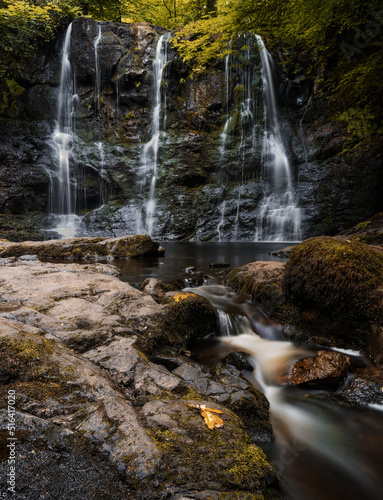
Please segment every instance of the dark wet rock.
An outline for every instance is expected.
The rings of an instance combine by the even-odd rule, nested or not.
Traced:
[[[378,213],[369,219],[361,222],[355,226],[340,233],[336,236],[354,241],[357,241],[371,245],[376,245],[383,246],[383,213]]]
[[[218,317],[216,311],[209,300],[197,295],[188,293],[168,292],[166,296],[168,300],[167,309],[154,316],[152,324],[148,331],[142,332],[137,344],[145,353],[154,354],[159,346],[169,346],[185,349],[188,343],[208,335],[215,331]],[[139,328],[139,321],[135,327]]]
[[[70,259],[74,260],[103,258],[106,259],[131,259],[149,257],[164,256],[164,251],[157,242],[153,241],[148,235],[135,235],[118,238],[79,238],[55,240],[51,240],[43,243],[36,242],[8,243],[3,241],[0,245],[0,257],[17,256],[31,254],[36,254],[39,259]]]
[[[224,263],[226,262],[219,263],[219,262],[217,263],[210,263],[209,266],[212,269],[218,269],[228,267],[230,267],[230,263]]]
[[[293,246],[287,246],[285,248],[271,252],[270,255],[276,256],[277,257],[284,258],[288,259],[292,250],[295,247]]]
[[[350,370],[351,364],[350,358],[346,355],[338,352],[328,351],[318,351],[314,357],[306,358],[299,360],[289,367],[288,372],[277,378],[280,384],[297,385],[322,381],[335,381],[339,383],[347,374]]]
[[[66,500],[79,500],[92,497],[106,500],[110,498],[110,491],[116,500],[135,499],[134,491],[123,482],[121,474],[109,461],[107,455],[76,431],[56,425],[48,420],[34,416],[28,413],[18,411],[15,415],[17,440],[16,444],[17,458],[16,466],[17,472],[15,493],[13,497],[22,500],[37,500],[43,496],[48,499],[59,498]],[[8,417],[5,410],[0,411],[0,437],[2,453],[0,464],[0,494],[9,496],[8,485],[6,481],[9,468],[7,461],[9,454],[4,452],[9,444],[8,437]]]
[[[339,391],[336,396],[339,401],[351,404],[363,405],[368,404],[374,404],[383,405],[383,373],[382,369],[371,368],[367,369],[357,369],[349,378],[346,387]]]

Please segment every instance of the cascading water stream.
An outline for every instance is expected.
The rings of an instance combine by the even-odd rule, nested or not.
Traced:
[[[101,204],[104,205],[106,201],[105,186],[104,187],[105,167],[105,154],[104,145],[101,141],[100,142],[96,143],[97,150],[98,149],[100,161],[99,160],[100,186],[100,194]]]
[[[262,160],[262,175],[264,196],[259,209],[256,221],[255,241],[299,241],[301,237],[301,211],[297,206],[294,194],[291,170],[288,159],[283,146],[277,109],[277,103],[271,66],[271,56],[267,50],[261,37],[256,34],[256,37],[260,52],[264,103],[264,130]]]
[[[76,109],[79,98],[76,93],[76,83],[71,61],[71,43],[72,23],[68,26],[65,36],[62,52],[60,82],[58,94],[57,119],[53,137],[53,143],[57,156],[58,167],[57,171],[48,172],[50,178],[49,209],[54,227],[48,229],[56,232],[62,237],[75,237],[79,231],[83,217],[75,213],[87,206],[87,182],[86,171],[77,160],[74,147],[76,146],[78,156],[80,142],[75,133],[75,125]],[[101,99],[101,71],[98,54],[102,34],[100,24],[98,29],[94,44],[95,66],[95,87],[94,94],[96,113],[100,113]],[[103,143],[99,142],[95,144],[99,152],[100,160],[98,169],[91,165],[87,167],[97,170],[100,177],[100,201],[102,205],[106,200],[104,177],[105,177],[104,152]]]
[[[76,202],[76,181],[71,178],[71,164],[74,160],[73,155],[73,147],[75,139],[74,132],[75,107],[78,97],[75,92],[75,86],[70,59],[70,52],[72,25],[71,23],[66,30],[62,52],[60,82],[58,98],[57,117],[55,130],[53,136],[53,141],[57,152],[58,160],[58,171],[54,175],[50,174],[51,181],[50,186],[50,194],[49,198],[50,202],[49,211],[54,217],[56,226],[52,229],[63,237],[74,237],[76,232],[79,221],[79,217],[75,214]]]
[[[282,327],[265,316],[256,305],[245,302],[230,289],[223,286],[204,286],[185,290],[207,297],[219,311],[220,337],[216,337],[215,352],[217,362],[232,351],[241,351],[250,354],[249,360],[256,371],[243,373],[251,383],[265,394],[270,403],[270,417],[275,437],[275,444],[261,444],[266,450],[271,464],[280,475],[284,496],[289,500],[338,500],[343,497],[349,500],[380,500],[383,484],[381,473],[382,464],[381,448],[383,444],[382,413],[371,408],[361,409],[338,405],[325,397],[326,391],[308,387],[303,388],[278,385],[278,375],[296,359],[312,356],[317,349],[293,344],[282,340]],[[213,355],[211,338],[208,349],[209,361]],[[203,359],[203,346],[200,354],[199,359]]]
[[[158,153],[161,142],[161,136],[166,120],[166,114],[162,115],[165,101],[162,86],[164,70],[166,66],[168,58],[167,50],[170,37],[170,33],[166,33],[159,38],[153,63],[153,77],[152,96],[153,107],[149,141],[144,146],[141,161],[141,191],[144,192],[149,185],[149,194],[145,203],[142,209],[138,211],[137,218],[137,234],[145,232],[152,236],[154,224],[156,203],[155,202],[155,193],[158,170]],[[144,212],[145,223],[143,221],[142,212]]]

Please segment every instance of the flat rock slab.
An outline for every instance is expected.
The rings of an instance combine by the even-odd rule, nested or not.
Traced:
[[[134,259],[148,257],[156,257],[164,255],[164,249],[148,235],[132,235],[116,238],[89,237],[55,240],[51,240],[43,242],[27,241],[19,243],[0,241],[0,257],[19,257],[22,255],[35,255],[40,259],[70,259],[74,260],[89,259]]]

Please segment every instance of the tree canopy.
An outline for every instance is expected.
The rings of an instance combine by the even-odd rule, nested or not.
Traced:
[[[383,134],[383,12],[380,0],[301,0],[71,0],[0,0],[0,92],[18,92],[15,79],[23,61],[41,43],[52,39],[60,26],[64,26],[76,16],[83,15],[99,20],[129,22],[146,21],[166,27],[174,32],[173,43],[194,73],[202,72],[212,59],[225,56],[230,50],[229,42],[236,33],[250,32],[261,34],[270,48],[279,46],[291,59],[292,63],[297,64],[296,54],[303,51],[309,54],[303,69],[306,73],[323,74],[323,90],[328,96],[333,119],[342,119],[347,123],[350,136],[359,142]]]

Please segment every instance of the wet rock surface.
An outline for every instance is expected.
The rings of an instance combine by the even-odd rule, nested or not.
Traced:
[[[77,238],[45,241],[44,243],[24,241],[18,244],[4,241],[0,243],[0,258],[9,257],[19,257],[23,255],[35,255],[41,259],[64,259],[79,260],[86,259],[90,260],[95,259],[129,259],[163,256],[164,251],[157,242],[153,241],[148,235],[134,235],[117,238]]]
[[[289,369],[287,373],[278,378],[281,384],[294,385],[298,385],[308,383],[317,383],[321,381],[335,381],[339,383],[347,374],[350,370],[351,364],[350,358],[346,355],[338,352],[322,351],[318,351],[315,357],[305,358],[294,363]]]
[[[361,222],[355,226],[340,233],[336,236],[354,241],[357,241],[371,245],[383,246],[383,213],[378,213],[369,219]]]
[[[46,498],[84,499],[83,476],[85,472],[89,483],[87,491],[103,498],[135,498],[143,500],[179,496],[205,498],[209,494],[226,498],[255,498],[266,493],[271,498],[279,498],[277,475],[255,442],[273,439],[268,416],[268,402],[260,392],[252,388],[235,367],[221,366],[209,371],[191,362],[185,355],[188,339],[206,336],[216,318],[214,309],[204,297],[165,291],[160,301],[155,287],[149,286],[152,296],[118,280],[116,268],[105,264],[44,264],[34,258],[17,260],[13,258],[1,259],[0,346],[0,396],[4,408],[10,391],[14,390],[19,452],[17,487],[18,498],[37,498],[46,491]],[[198,411],[188,404],[203,404],[223,411],[224,427],[212,430],[208,429]],[[3,415],[1,439],[6,431],[7,422]],[[36,491],[38,483],[32,477],[44,482],[43,490]],[[200,318],[199,324],[192,321],[195,314]],[[1,482],[0,491],[6,491],[6,484]],[[1,455],[0,467],[7,467]],[[153,361],[152,339],[156,347]]]

